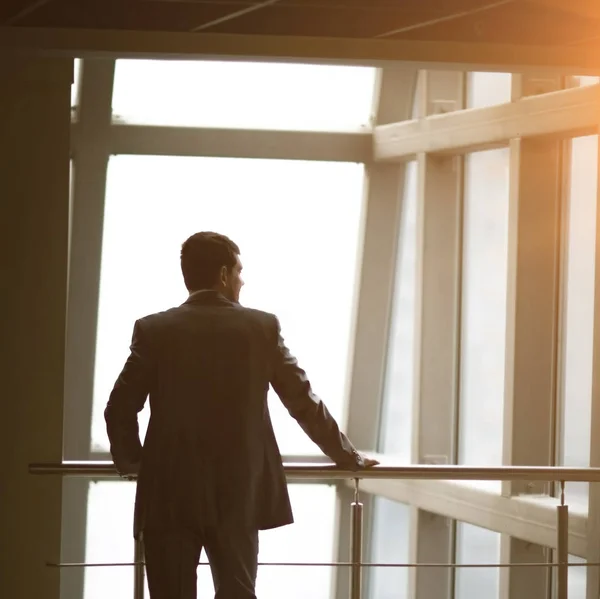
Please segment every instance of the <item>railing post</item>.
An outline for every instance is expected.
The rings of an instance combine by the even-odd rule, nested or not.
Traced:
[[[359,494],[359,479],[355,478],[355,494],[353,503],[351,505],[351,560],[350,599],[361,599],[362,593],[362,555],[363,533],[363,505],[360,501]]]
[[[558,564],[557,569],[557,599],[568,599],[568,507],[565,503],[564,491],[565,483],[561,480],[561,503],[557,508],[557,560]]]
[[[145,574],[144,571],[144,554],[143,541],[140,539],[136,539],[134,547],[134,560],[135,564],[134,569],[134,588],[133,599],[144,599]]]

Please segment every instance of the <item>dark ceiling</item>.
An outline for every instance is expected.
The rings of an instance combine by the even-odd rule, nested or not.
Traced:
[[[600,37],[600,0],[272,0],[259,2],[248,0],[3,0],[0,4],[0,25],[22,27],[99,29],[183,32],[188,31],[261,35],[397,39],[406,40],[548,45],[596,44]]]

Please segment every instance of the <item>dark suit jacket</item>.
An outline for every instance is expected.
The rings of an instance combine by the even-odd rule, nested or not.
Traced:
[[[363,467],[363,461],[320,399],[313,393],[306,375],[284,344],[275,315],[242,307],[211,290],[192,295],[182,306],[140,319],[135,323],[130,355],[113,389],[104,412],[113,460],[120,471],[127,471],[128,465],[140,463],[135,506],[134,533],[136,537],[147,527],[188,526],[192,527],[232,525],[264,529],[290,524],[293,520],[281,458],[272,427],[267,402],[267,393],[270,383],[290,413],[321,450],[341,467],[354,470]],[[150,395],[151,416],[143,448],[139,438],[137,415]]]

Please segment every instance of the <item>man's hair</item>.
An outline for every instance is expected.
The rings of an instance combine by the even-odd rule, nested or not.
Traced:
[[[226,236],[213,232],[199,232],[188,238],[183,244],[181,250],[181,268],[185,284],[189,292],[211,288],[218,282],[219,272],[224,265],[230,270],[236,264],[237,256],[240,252],[239,247]]]

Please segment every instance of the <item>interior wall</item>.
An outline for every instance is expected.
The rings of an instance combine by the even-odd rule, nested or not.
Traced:
[[[54,599],[59,597],[59,571],[45,566],[46,561],[60,561],[61,501],[62,480],[58,477],[35,477],[28,474],[28,463],[35,461],[60,461],[62,457],[63,393],[69,210],[70,87],[73,73],[73,60],[66,58],[33,58],[2,56],[0,62],[0,212],[3,232],[1,245],[2,291],[3,393],[0,420],[0,440],[4,462],[0,479],[0,586],[4,597]]]

